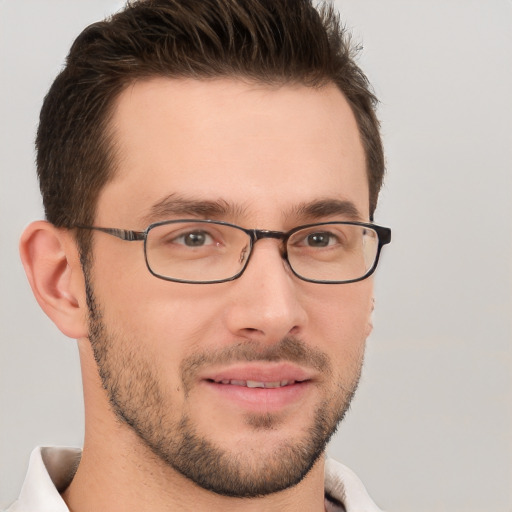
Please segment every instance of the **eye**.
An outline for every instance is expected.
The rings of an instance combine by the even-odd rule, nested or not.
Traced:
[[[180,235],[173,240],[174,243],[178,243],[190,247],[201,247],[206,245],[210,245],[214,243],[211,235],[205,231],[196,230],[196,231],[187,232]]]
[[[304,245],[315,248],[316,247],[326,247],[334,244],[337,242],[337,238],[332,233],[324,231],[325,232],[317,232],[311,233],[306,236],[304,240]]]

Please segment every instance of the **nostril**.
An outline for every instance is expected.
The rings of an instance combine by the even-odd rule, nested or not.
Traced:
[[[298,335],[300,331],[300,327],[299,326],[295,326],[290,329],[289,334],[290,336],[294,336]]]

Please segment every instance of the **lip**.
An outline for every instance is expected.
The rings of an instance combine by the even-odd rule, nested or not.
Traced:
[[[254,362],[227,366],[217,370],[211,369],[198,377],[203,380],[210,380],[218,382],[225,380],[234,380],[245,381],[250,380],[255,381],[272,382],[285,380],[292,381],[301,381],[312,380],[313,376],[313,372],[291,363],[283,362]]]
[[[266,413],[277,412],[289,406],[299,403],[314,384],[314,374],[308,370],[290,363],[281,363],[251,363],[226,367],[212,371],[200,377],[200,382],[203,387],[215,394],[216,398],[234,404],[237,408],[252,412]]]

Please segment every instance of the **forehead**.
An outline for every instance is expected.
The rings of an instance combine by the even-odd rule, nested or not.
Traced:
[[[117,169],[113,180],[105,186],[98,200],[97,222],[120,223],[120,227],[150,220],[156,205],[172,202],[173,196],[188,201],[216,201],[227,205],[231,220],[239,220],[246,215],[262,222],[300,210],[297,206],[320,200],[339,200],[352,202],[364,219],[368,213],[368,189],[364,154],[355,117],[341,92],[333,85],[315,88],[298,85],[269,86],[231,79],[201,80],[156,78],[137,82],[125,90],[117,100],[111,125],[115,147]]]

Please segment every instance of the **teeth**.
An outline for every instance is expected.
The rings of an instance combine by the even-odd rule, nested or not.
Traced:
[[[246,383],[246,386],[250,388],[264,388],[265,386],[266,385],[262,382],[252,381],[248,380]]]
[[[291,384],[295,383],[295,381],[284,380],[280,381],[266,382],[255,381],[249,380],[245,381],[239,380],[229,380],[225,379],[218,382],[224,384],[228,384],[245,387],[252,388],[277,388],[287,386]]]

